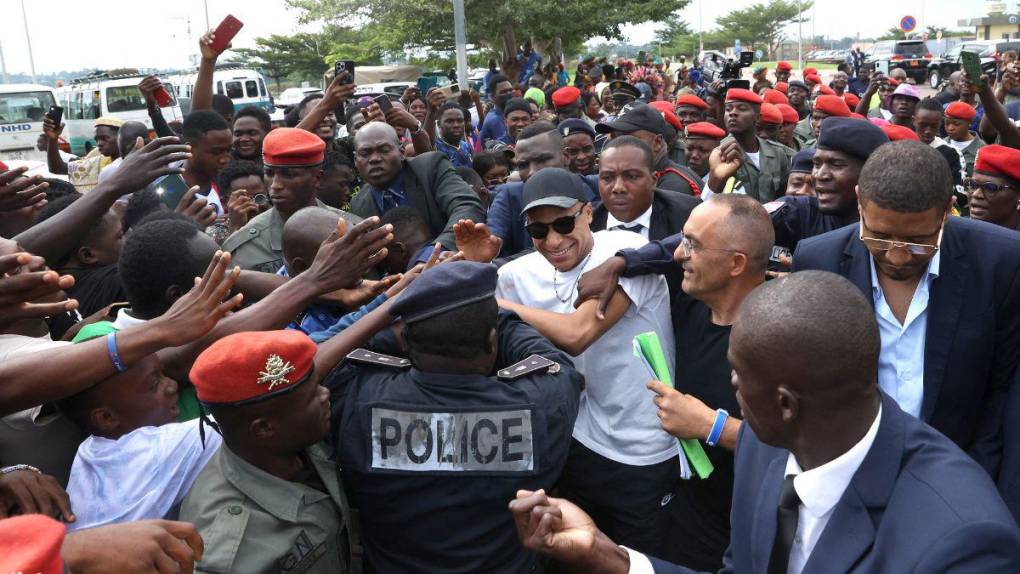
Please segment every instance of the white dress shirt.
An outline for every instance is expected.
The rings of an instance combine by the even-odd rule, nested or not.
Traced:
[[[649,231],[651,220],[652,205],[648,209],[634,220],[629,222],[622,222],[613,216],[613,214],[607,210],[607,215],[606,230],[615,230],[617,229],[631,232],[630,228],[637,224],[641,226],[640,230],[632,231],[641,235],[646,239],[649,239]]]
[[[797,529],[788,563],[788,574],[800,574],[825,528],[835,508],[855,474],[863,462],[875,439],[881,418],[881,406],[875,419],[862,439],[842,455],[823,465],[807,471],[802,470],[791,452],[788,457],[784,476],[795,475],[793,483],[796,492],[801,501],[799,512]]]

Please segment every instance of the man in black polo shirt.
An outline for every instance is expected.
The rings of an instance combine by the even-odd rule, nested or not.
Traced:
[[[650,243],[637,250],[626,249],[580,278],[578,302],[599,296],[606,302],[620,278],[652,273],[667,274],[672,269],[683,267],[683,282],[672,302],[672,317],[676,346],[675,391],[654,380],[648,386],[660,396],[655,399],[663,428],[678,438],[709,439],[710,433],[719,437],[706,451],[715,468],[709,479],[679,480],[672,500],[663,500],[670,505],[671,523],[664,558],[698,570],[718,570],[730,539],[730,510],[734,476],[733,455],[742,417],[731,382],[731,367],[727,358],[731,325],[745,297],[765,280],[765,272],[773,241],[772,225],[763,206],[751,197],[739,194],[717,194],[693,210],[681,234]],[[721,432],[711,432],[717,423]]]

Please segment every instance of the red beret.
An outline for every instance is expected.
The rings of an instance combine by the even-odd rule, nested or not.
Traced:
[[[61,556],[61,548],[65,532],[64,524],[41,514],[29,514],[0,520],[0,573],[62,574],[63,564]]]
[[[957,119],[969,121],[973,121],[977,113],[975,109],[969,105],[961,101],[957,101],[949,104],[945,109],[945,116],[952,119]]]
[[[651,107],[661,112],[663,119],[678,131],[683,129],[683,124],[679,118],[676,115],[673,109],[673,105],[666,101],[660,100],[647,104]]]
[[[825,95],[836,95],[836,92],[831,88],[823,84],[818,84],[818,93]]]
[[[568,106],[575,103],[581,96],[581,92],[577,87],[571,86],[567,86],[558,89],[552,93],[552,100],[554,107],[558,108]]]
[[[889,139],[891,141],[908,140],[919,141],[919,138],[915,132],[905,127],[893,124],[889,124],[881,127]]]
[[[806,79],[808,75],[816,75],[818,74],[818,70],[816,68],[812,67],[805,67],[802,73]]]
[[[9,169],[7,165],[1,161],[0,162],[0,171],[8,171]]]
[[[776,105],[781,104],[789,104],[789,101],[785,94],[775,89],[767,89],[762,93],[763,101]]]
[[[691,94],[685,94],[678,97],[675,104],[676,107],[683,106],[691,106],[699,109],[706,110],[709,108],[708,104],[700,98]]]
[[[851,113],[845,101],[838,96],[832,95],[822,95],[815,100],[814,109],[830,116],[849,117]]]
[[[740,101],[755,104],[760,104],[763,102],[762,98],[750,90],[739,88],[732,88],[727,90],[725,100],[726,102],[735,101]]]
[[[788,83],[784,82],[779,82],[775,84],[775,89],[780,92],[787,95],[789,87]]]
[[[1020,150],[997,144],[990,144],[979,148],[974,168],[975,172],[987,175],[1004,177],[1020,183]]]
[[[198,356],[193,365],[189,376],[195,388],[198,399],[206,404],[225,405],[257,401],[290,391],[307,378],[312,372],[317,346],[307,335],[297,330],[282,330],[278,331],[244,332],[227,336],[212,344]]]
[[[808,73],[805,70],[804,79],[806,82],[810,82],[816,84],[822,84],[821,78],[815,73]]]
[[[781,61],[777,63],[776,69],[779,71],[791,71],[792,67],[790,63],[786,61]]]
[[[726,132],[712,123],[706,122],[697,122],[686,127],[686,135],[688,139],[721,139],[726,136]]]
[[[311,132],[302,129],[281,127],[270,131],[263,140],[263,163],[268,166],[287,167],[311,166],[321,164],[324,160],[325,144],[321,138]]]
[[[856,108],[860,102],[860,98],[855,94],[851,92],[845,92],[843,97],[848,106],[852,109]]]
[[[761,106],[759,120],[762,124],[779,125],[783,124],[783,116],[781,111],[775,105],[765,101]]]
[[[782,114],[783,119],[783,123],[798,123],[800,120],[798,112],[791,106],[787,104],[777,104],[776,106]]]

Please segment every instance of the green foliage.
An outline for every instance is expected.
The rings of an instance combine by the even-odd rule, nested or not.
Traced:
[[[906,35],[899,26],[895,26],[890,28],[882,35],[877,38],[877,40],[902,40],[906,39]]]
[[[795,0],[772,0],[767,4],[757,3],[745,9],[735,10],[717,19],[716,23],[725,35],[735,39],[739,38],[746,49],[762,48],[770,55],[786,38],[784,30],[787,25],[803,20],[803,13],[811,9],[813,1],[799,2]]]

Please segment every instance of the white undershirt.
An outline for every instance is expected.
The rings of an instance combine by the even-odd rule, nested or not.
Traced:
[[[756,152],[752,153],[747,151],[746,154],[755,166],[757,168],[760,170],[760,152]]]

